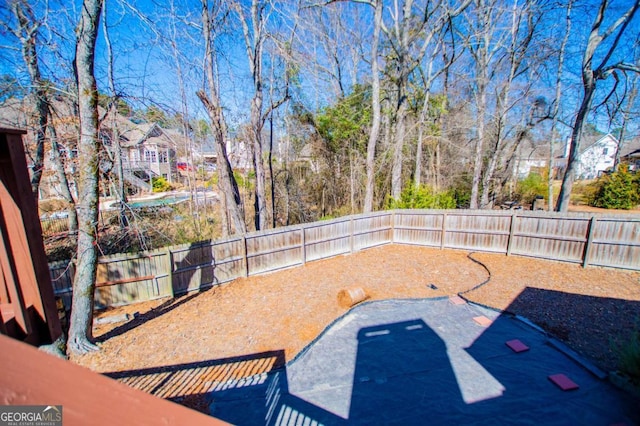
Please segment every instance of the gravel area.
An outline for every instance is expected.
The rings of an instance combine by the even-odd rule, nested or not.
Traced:
[[[198,293],[170,300],[159,300],[121,307],[98,313],[98,318],[136,313],[136,318],[124,323],[94,325],[94,334],[103,350],[77,358],[72,361],[98,372],[112,372],[224,358],[274,350],[284,350],[286,360],[290,360],[336,318],[347,311],[336,302],[340,290],[361,286],[372,300],[394,298],[424,298],[453,295],[462,292],[471,301],[524,316],[537,323],[606,370],[615,369],[617,360],[616,344],[628,336],[640,319],[640,273],[594,267],[583,268],[578,265],[498,254],[445,250],[403,245],[387,245],[353,254],[310,263],[303,266],[261,276],[245,278]],[[488,280],[486,284],[474,290],[467,291]]]

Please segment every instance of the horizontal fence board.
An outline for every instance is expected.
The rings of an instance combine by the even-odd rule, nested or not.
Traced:
[[[356,251],[389,243],[393,241],[393,214],[383,214],[370,217],[354,217],[352,223],[353,228],[352,233],[353,250]]]
[[[506,253],[509,238],[509,234],[492,234],[488,233],[484,234],[476,234],[468,232],[447,231],[445,238],[444,248],[475,250],[493,252]]]
[[[610,220],[598,218],[593,231],[593,237],[595,241],[616,243],[628,245],[640,245],[640,220],[625,222],[618,220]]]
[[[588,261],[588,265],[598,266],[602,266],[636,270],[640,270],[640,246],[630,246],[614,245],[603,243],[598,244],[594,244],[591,249]]]
[[[245,276],[265,273],[300,265],[306,262],[346,254],[389,243],[415,244],[423,246],[503,253],[591,265],[640,270],[640,217],[519,211],[515,212],[472,210],[396,210],[370,213],[247,234],[226,239],[172,247],[145,253],[106,256],[99,259],[97,283],[111,284],[96,289],[95,305],[99,307],[119,305],[201,290]],[[55,295],[62,298],[66,308],[70,309],[72,284],[75,271],[74,263],[53,261],[49,266]],[[149,276],[154,278],[136,280]]]
[[[547,217],[534,217],[518,216],[516,221],[515,232],[525,234],[533,234],[553,236],[559,236],[570,239],[586,241],[586,237],[589,224],[589,218],[569,218]]]
[[[391,243],[392,242],[393,232],[391,228],[387,229],[379,230],[361,234],[353,236],[353,243],[354,251],[361,250],[378,246]]]
[[[492,252],[507,252],[512,215],[506,214],[488,214],[484,212],[475,212],[469,215],[454,212],[446,216],[444,227],[445,231],[444,240],[442,246],[446,248],[476,250]]]
[[[311,261],[324,259],[344,254],[350,253],[350,236],[344,236],[346,237],[336,238],[328,241],[311,243],[306,246],[306,261]]]
[[[351,238],[352,234],[351,230],[352,224],[350,218],[342,218],[340,219],[323,222],[317,222],[308,226],[304,225],[305,257],[305,261],[310,261],[323,259],[351,252]]]
[[[557,239],[523,237],[517,235],[513,237],[511,249],[511,254],[548,259],[571,262],[580,262],[584,251],[585,242],[573,241],[565,241]]]
[[[394,242],[408,244],[416,244],[433,247],[440,247],[441,243],[442,233],[441,231],[433,230],[407,229],[397,229],[396,227],[394,235]]]
[[[570,262],[581,262],[587,241],[590,217],[567,217],[549,216],[544,214],[538,216],[534,215],[530,216],[519,215],[514,222],[513,237],[511,243],[511,254]]]
[[[270,272],[302,264],[302,246],[294,246],[289,248],[278,250],[280,251],[265,254],[253,255],[247,259],[248,263],[249,275],[255,275],[263,273]]]
[[[174,294],[182,294],[207,288],[219,284],[227,282],[244,275],[244,242],[242,238],[234,238],[220,241],[211,241],[178,247],[171,249],[172,259],[172,267],[173,290]]]
[[[443,221],[445,216],[444,213],[411,213],[404,212],[395,214],[395,228],[414,229],[442,229]]]

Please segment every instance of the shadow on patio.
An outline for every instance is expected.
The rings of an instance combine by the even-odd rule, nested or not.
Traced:
[[[472,304],[454,305],[446,299],[376,301],[360,305],[338,320],[298,357],[285,366],[283,351],[276,351],[202,362],[107,374],[111,377],[158,396],[209,412],[216,417],[235,424],[255,425],[308,424],[498,424],[634,424],[638,422],[637,401],[596,377],[550,344],[548,336],[507,314],[498,314]],[[563,373],[581,386],[577,390],[563,391],[549,381],[548,375]],[[531,349],[515,354],[504,342],[518,338]],[[486,328],[474,323],[473,318],[484,314],[493,321]]]

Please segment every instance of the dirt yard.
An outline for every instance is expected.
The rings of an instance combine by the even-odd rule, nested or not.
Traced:
[[[112,372],[211,360],[282,349],[288,362],[335,319],[347,311],[336,302],[341,289],[359,286],[366,290],[371,299],[404,298],[426,298],[452,295],[463,292],[465,297],[472,301],[525,316],[540,325],[607,370],[615,369],[617,364],[617,344],[640,325],[640,273],[592,267],[584,269],[577,265],[498,254],[478,253],[399,245],[388,245],[345,256],[309,263],[305,266],[257,277],[242,279],[202,292],[171,300],[160,300],[113,309],[99,314],[101,318],[136,313],[135,318],[125,323],[95,325],[94,333],[102,351],[73,359],[77,363],[99,372]],[[473,291],[469,290],[488,280],[486,284]]]

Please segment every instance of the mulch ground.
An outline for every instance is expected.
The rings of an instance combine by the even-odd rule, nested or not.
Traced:
[[[74,358],[74,362],[98,372],[112,372],[197,362],[282,350],[288,362],[315,338],[335,319],[348,310],[338,305],[337,296],[341,289],[363,287],[371,300],[394,298],[426,298],[453,295],[462,292],[471,301],[527,317],[606,370],[614,370],[618,364],[619,346],[640,324],[640,273],[578,265],[498,254],[445,250],[403,245],[387,245],[350,255],[309,263],[304,266],[265,275],[241,279],[198,293],[170,300],[152,301],[108,310],[97,315],[101,318],[136,313],[136,318],[124,323],[94,325],[94,332],[102,351]],[[468,292],[487,280],[487,284]]]

